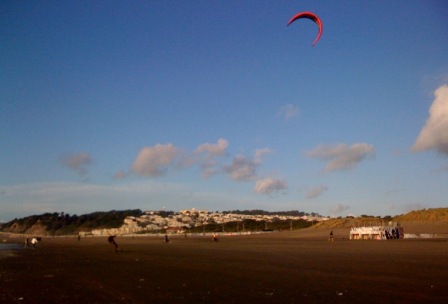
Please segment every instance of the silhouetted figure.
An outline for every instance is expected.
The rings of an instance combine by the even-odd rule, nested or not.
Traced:
[[[164,239],[165,243],[170,243],[170,240],[168,235],[166,234],[165,233]]]
[[[333,242],[334,240],[333,235],[333,231],[331,231],[330,234],[330,236],[328,240]]]
[[[26,237],[25,244],[25,248],[29,248],[29,239],[30,238]]]
[[[115,247],[115,251],[117,252],[118,250],[118,246],[116,242],[115,241],[115,237],[117,236],[109,236],[108,238],[108,242]]]
[[[214,242],[218,242],[218,239],[216,234],[213,234],[212,242],[213,241]]]
[[[398,228],[394,228],[396,229],[393,229],[394,239],[399,239],[399,233]]]

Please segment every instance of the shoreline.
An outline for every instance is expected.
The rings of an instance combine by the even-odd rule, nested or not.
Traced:
[[[16,243],[0,243],[0,259],[3,259],[16,256],[19,251],[23,249],[23,247]]]

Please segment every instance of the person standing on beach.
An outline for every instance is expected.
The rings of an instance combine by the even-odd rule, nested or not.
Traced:
[[[34,250],[36,247],[36,243],[37,245],[38,241],[37,237],[33,237],[31,241],[31,243]]]
[[[108,242],[115,247],[115,252],[119,251],[118,250],[118,244],[114,241],[116,240],[114,240],[116,236],[109,236],[108,238]]]
[[[29,239],[30,238],[26,237],[25,244],[25,248],[29,248]]]
[[[333,242],[334,240],[333,235],[333,231],[331,231],[330,234],[330,236],[328,240]]]

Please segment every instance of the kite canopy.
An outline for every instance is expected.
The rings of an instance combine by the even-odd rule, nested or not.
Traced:
[[[292,17],[289,21],[287,25],[288,26],[293,22],[298,19],[304,18],[309,19],[315,22],[317,25],[319,29],[318,35],[317,36],[312,45],[313,46],[317,43],[320,38],[322,34],[323,28],[321,19],[318,16],[311,12],[301,12]]]

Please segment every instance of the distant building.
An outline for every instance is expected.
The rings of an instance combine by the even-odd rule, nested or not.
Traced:
[[[403,227],[401,227],[399,223],[395,222],[389,222],[389,225],[372,226],[352,227],[350,231],[350,240],[380,240],[395,239],[399,239],[404,238],[404,232]]]

